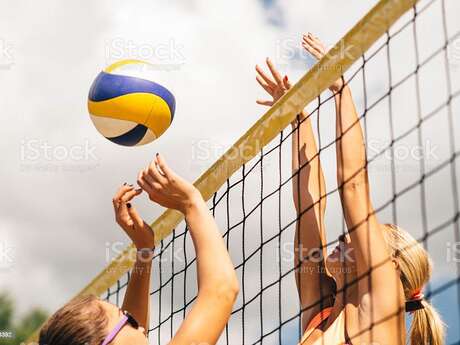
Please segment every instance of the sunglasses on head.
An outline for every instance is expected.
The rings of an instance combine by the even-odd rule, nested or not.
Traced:
[[[139,328],[139,324],[135,318],[130,314],[126,311],[122,311],[123,316],[113,329],[105,339],[102,344],[103,345],[107,345],[115,339],[115,338],[121,330],[126,324],[128,324],[134,328],[137,329]]]

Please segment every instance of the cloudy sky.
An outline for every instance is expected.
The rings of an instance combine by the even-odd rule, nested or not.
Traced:
[[[299,50],[300,34],[310,30],[331,46],[378,1],[371,0],[328,1],[268,0],[207,1],[203,0],[105,1],[94,2],[45,0],[40,2],[22,0],[0,4],[0,97],[2,135],[0,141],[3,162],[0,167],[3,190],[0,211],[0,248],[3,254],[0,263],[0,289],[6,289],[16,298],[21,313],[35,305],[53,311],[76,293],[107,265],[106,254],[108,244],[128,241],[113,221],[111,197],[122,182],[134,182],[138,170],[147,164],[156,152],[161,152],[176,171],[191,180],[195,179],[266,111],[254,102],[264,94],[255,81],[254,66],[269,55],[293,81],[301,77],[313,61]],[[149,61],[159,67],[153,78],[170,88],[176,96],[177,108],[174,123],[162,137],[150,145],[134,148],[116,146],[98,134],[87,115],[86,99],[91,81],[104,66],[122,58],[136,58]],[[387,207],[382,212],[382,221],[394,221],[394,210],[398,222],[418,237],[450,219],[456,212],[451,170],[447,167],[425,181],[425,207],[421,202],[420,187],[397,199],[395,208]],[[421,140],[416,131],[398,143],[396,191],[401,191],[420,177],[420,159],[416,154],[421,142],[424,168],[428,171],[450,158],[448,111],[444,108],[423,125]],[[448,99],[444,57],[441,53],[420,71],[421,115],[427,114]],[[436,2],[419,17],[416,31],[420,62],[444,44],[440,0]],[[455,244],[454,227],[448,226],[427,242],[437,267],[433,280],[435,287],[455,277],[456,267],[451,256]],[[416,77],[394,91],[393,104],[394,130],[396,137],[417,123]],[[390,49],[393,84],[412,71],[416,63],[413,34],[410,28],[393,40]],[[368,112],[367,120],[370,158],[383,150],[390,140],[389,106],[385,100]],[[366,70],[367,105],[371,104],[388,91],[388,62],[385,49],[368,63]],[[371,170],[374,204],[381,205],[392,198],[391,160],[388,152],[377,157]],[[323,146],[334,139],[333,108],[329,101],[322,109],[319,123]],[[334,194],[329,202],[326,222],[333,238],[343,229],[338,198]],[[459,89],[460,45],[454,40],[449,46],[449,67],[453,93]],[[322,155],[328,190],[335,187],[335,152],[332,146]],[[142,196],[135,203],[146,220],[154,220],[163,210]],[[449,36],[455,35],[460,28],[454,14],[460,10],[458,1],[446,0]],[[448,311],[448,298],[456,298],[455,286],[436,300],[446,317],[455,324],[459,311]],[[359,111],[364,111],[363,81],[361,73],[352,82]],[[268,186],[278,178],[277,159],[269,158],[264,169]],[[289,142],[283,146],[283,178],[289,177]],[[286,222],[294,216],[287,188],[283,209]],[[454,121],[455,151],[459,149],[459,123]],[[231,202],[234,210],[241,208],[237,194]],[[453,100],[452,111],[458,115],[458,101]],[[267,215],[267,229],[277,216]],[[239,261],[239,251],[235,249],[233,260]],[[276,271],[267,271],[266,277],[277,275]],[[449,339],[458,341],[458,331]],[[399,24],[404,24],[410,18],[406,16]],[[457,159],[457,178],[460,170]]]

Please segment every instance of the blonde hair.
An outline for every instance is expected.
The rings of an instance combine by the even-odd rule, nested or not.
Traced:
[[[398,264],[400,272],[400,277],[403,287],[406,300],[410,300],[417,292],[420,292],[429,280],[432,272],[432,264],[428,254],[421,244],[416,241],[409,233],[397,226],[390,224],[385,224],[383,233],[386,241],[392,251],[392,255]],[[435,308],[427,301],[422,299],[422,308],[414,311],[412,323],[410,330],[410,345],[428,344],[433,345],[444,345],[445,326]]]

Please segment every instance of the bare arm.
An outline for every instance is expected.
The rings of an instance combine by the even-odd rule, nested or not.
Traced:
[[[392,277],[396,277],[396,273],[392,266],[388,250],[386,246],[382,232],[370,200],[365,143],[360,123],[351,94],[350,88],[339,78],[330,88],[335,95],[336,113],[336,131],[337,179],[347,227],[350,233],[352,245],[356,251],[356,256],[359,275],[373,270],[378,266],[383,267],[383,272],[388,273]],[[309,33],[303,37],[303,45],[311,54],[320,59],[325,55],[326,49],[319,39]],[[381,274],[372,274],[371,278],[376,282],[376,290],[380,289],[382,281],[389,279]]]
[[[345,219],[351,238],[351,247],[354,249],[359,280],[358,285],[359,296],[360,328],[362,333],[359,337],[361,341],[369,343],[376,342],[388,344],[399,343],[402,336],[401,331],[404,327],[404,318],[399,317],[404,311],[404,295],[398,273],[393,263],[382,232],[382,226],[378,221],[371,203],[367,170],[365,145],[362,131],[349,87],[345,85],[342,90],[335,96],[337,116],[337,177]]]
[[[339,79],[329,88],[335,93],[336,113],[336,130],[337,180],[345,219],[351,240],[351,246],[355,251],[355,257],[359,280],[358,287],[359,294],[360,328],[362,333],[358,341],[368,343],[376,342],[392,344],[399,336],[398,331],[402,329],[401,319],[396,317],[404,304],[404,299],[398,274],[392,261],[382,231],[382,226],[378,221],[371,202],[367,166],[365,142],[362,130],[349,87],[343,83],[343,79]],[[323,44],[314,36],[310,34],[304,36],[303,46],[319,59],[325,54],[326,50]]]
[[[215,344],[218,339],[228,320],[238,292],[238,282],[233,266],[219,230],[202,197],[195,187],[174,173],[166,164],[159,154],[150,166],[139,174],[138,183],[149,195],[149,199],[166,207],[178,210],[184,214],[190,231],[196,252],[197,262],[198,295],[194,305],[170,343],[176,345],[203,344]]]
[[[171,342],[171,344],[215,344],[228,321],[238,292],[238,284],[234,269],[226,248],[215,222],[201,196],[197,196],[196,201],[185,211],[186,219],[195,248],[197,257],[198,295],[194,305]]]
[[[113,200],[113,204],[117,222],[123,229],[133,242],[137,250],[146,249],[146,254],[138,255],[134,265],[123,303],[122,308],[131,314],[147,332],[149,327],[149,299],[150,282],[152,251],[154,244],[154,235],[152,230],[148,224],[144,222],[130,202],[133,198],[141,193],[141,190],[125,184],[118,191]]]
[[[362,130],[349,87],[345,85],[342,90],[335,90],[339,93],[335,95],[336,106],[337,166],[337,181],[339,188],[346,221],[353,247],[357,252],[358,274],[364,274],[379,265],[389,261],[389,255],[380,226],[371,203],[367,170],[367,163],[364,139]],[[372,274],[373,279],[379,277]]]
[[[128,311],[140,324],[145,330],[147,332],[149,328],[150,281],[151,269],[152,264],[150,259],[142,260],[138,259],[133,267],[123,303],[122,309]]]
[[[326,243],[324,225],[324,214],[326,205],[324,176],[321,168],[319,156],[310,118],[306,113],[302,112],[292,124],[292,167],[293,197],[298,217],[296,224],[296,231],[293,245],[295,256],[296,273],[295,278],[301,305],[305,310],[302,315],[302,323],[304,328],[315,314],[331,302],[325,298],[333,294],[333,286],[330,277],[326,274],[324,262],[326,255]],[[258,104],[272,106],[291,86],[287,76],[283,78],[277,70],[271,60],[267,59],[267,64],[272,76],[267,75],[258,65],[256,68],[257,74],[257,82],[272,96],[273,100],[258,100]]]
[[[293,122],[292,145],[292,153],[293,197],[298,217],[296,225],[295,244],[297,248],[295,252],[295,263],[299,268],[295,276],[302,307],[306,308],[320,301],[321,303],[305,310],[303,317],[304,328],[311,319],[323,308],[330,305],[330,298],[334,291],[331,277],[326,273],[324,260],[327,256],[324,217],[326,205],[325,192],[325,182],[310,118],[304,111],[299,117],[299,123],[296,129]]]

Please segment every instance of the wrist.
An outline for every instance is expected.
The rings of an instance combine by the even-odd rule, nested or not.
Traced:
[[[154,257],[154,248],[150,248],[146,247],[147,248],[143,248],[137,249],[136,256],[136,263],[141,264],[151,264],[152,261]]]
[[[292,129],[296,129],[300,123],[301,123],[306,119],[308,115],[304,112],[306,111],[303,111],[298,114],[297,114],[295,118],[291,123],[291,125]]]
[[[336,94],[340,93],[341,89],[342,91],[342,87],[332,86],[330,88],[329,86],[329,90],[334,94]]]
[[[186,218],[188,214],[192,212],[200,206],[205,203],[201,194],[198,190],[198,189],[194,188],[194,189],[189,195],[184,204],[184,206],[182,212]]]
[[[133,242],[136,250],[137,252],[144,251],[154,251],[155,249],[155,243],[150,241],[147,241],[143,243],[137,243]]]
[[[349,85],[342,83],[344,82],[340,82],[339,84],[338,82],[336,86],[335,84],[330,87],[329,86],[329,90],[335,94],[338,94],[342,92],[349,87],[347,86]]]

